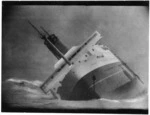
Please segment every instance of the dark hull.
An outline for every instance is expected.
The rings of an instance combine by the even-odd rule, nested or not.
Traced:
[[[77,77],[70,76],[68,76],[72,74],[68,74],[65,80],[63,80],[62,85],[63,86],[58,89],[58,93],[61,95],[62,99],[77,100],[87,100],[99,98],[112,98],[109,94],[113,92],[118,88],[128,83],[134,79],[134,76],[130,76],[130,74],[126,74],[125,70],[122,69],[122,65],[120,62],[114,63],[103,66],[96,69],[90,72],[84,76],[81,79],[77,79]],[[93,76],[95,76],[95,80],[93,80]],[[73,86],[73,90],[72,88]]]

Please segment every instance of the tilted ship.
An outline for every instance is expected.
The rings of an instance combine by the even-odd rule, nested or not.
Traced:
[[[106,98],[112,98],[110,97],[113,93],[113,92],[136,78],[142,82],[140,78],[117,56],[112,53],[109,48],[105,46],[100,44],[99,41],[102,38],[99,32],[97,32],[97,31],[93,34],[82,44],[78,46],[74,46],[69,50],[68,51],[67,47],[53,34],[50,35],[42,26],[41,28],[45,34],[41,33],[29,20],[29,22],[34,29],[38,32],[40,36],[44,41],[44,43],[48,48],[56,57],[59,61],[54,65],[55,70],[46,81],[42,84],[41,89],[47,94],[52,93],[55,98],[69,100],[85,100],[96,99],[105,97]],[[115,94],[118,95],[120,94]]]

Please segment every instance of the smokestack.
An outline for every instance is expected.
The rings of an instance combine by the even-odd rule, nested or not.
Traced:
[[[41,33],[28,19],[28,23],[37,31],[41,38],[42,39],[44,39],[44,43],[48,48],[55,56],[57,59],[63,58],[68,64],[70,64],[69,61],[67,61],[63,55],[67,53],[68,50],[66,46],[53,34],[50,35],[42,26],[41,28],[44,32],[45,34],[46,32],[47,36]]]
[[[42,27],[40,28],[48,35],[47,39],[54,45],[55,45],[55,46],[62,54],[66,54],[68,50],[68,49],[58,38],[55,34],[51,34],[51,35]],[[58,60],[59,59],[62,58],[58,55],[56,56]],[[53,54],[55,53],[51,50],[53,53]]]

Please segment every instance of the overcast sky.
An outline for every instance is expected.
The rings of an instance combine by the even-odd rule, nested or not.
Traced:
[[[101,40],[102,43],[106,45],[123,60],[127,63],[132,70],[140,76],[143,81],[147,84],[148,74],[148,8],[140,6],[133,7],[133,6],[94,6],[37,6],[28,6],[23,6],[3,7],[2,26],[2,74],[3,80],[10,78],[14,78],[32,80],[46,80],[48,76],[52,73],[54,69],[53,67],[57,60],[47,48],[32,27],[26,22],[28,18],[32,23],[38,27],[42,26],[51,33],[55,33],[64,44],[69,48],[75,45],[79,45],[85,40],[96,30],[100,32],[103,37]]]

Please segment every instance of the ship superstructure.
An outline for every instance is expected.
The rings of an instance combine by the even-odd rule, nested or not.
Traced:
[[[99,40],[102,38],[99,32],[95,32],[82,44],[78,46],[73,46],[69,51],[55,35],[49,35],[47,31],[45,31],[42,27],[42,30],[48,35],[46,36],[42,34],[37,30],[40,34],[42,39],[44,39],[45,43],[50,50],[56,57],[59,61],[54,65],[55,70],[46,81],[42,84],[41,88],[46,94],[51,93],[55,96],[53,97],[69,100],[85,100],[96,99],[105,97],[106,98],[111,98],[110,95],[112,93],[117,89],[133,80],[136,76],[133,71],[130,71],[123,62],[110,51],[108,47],[99,44]],[[30,24],[36,29],[34,25]]]

